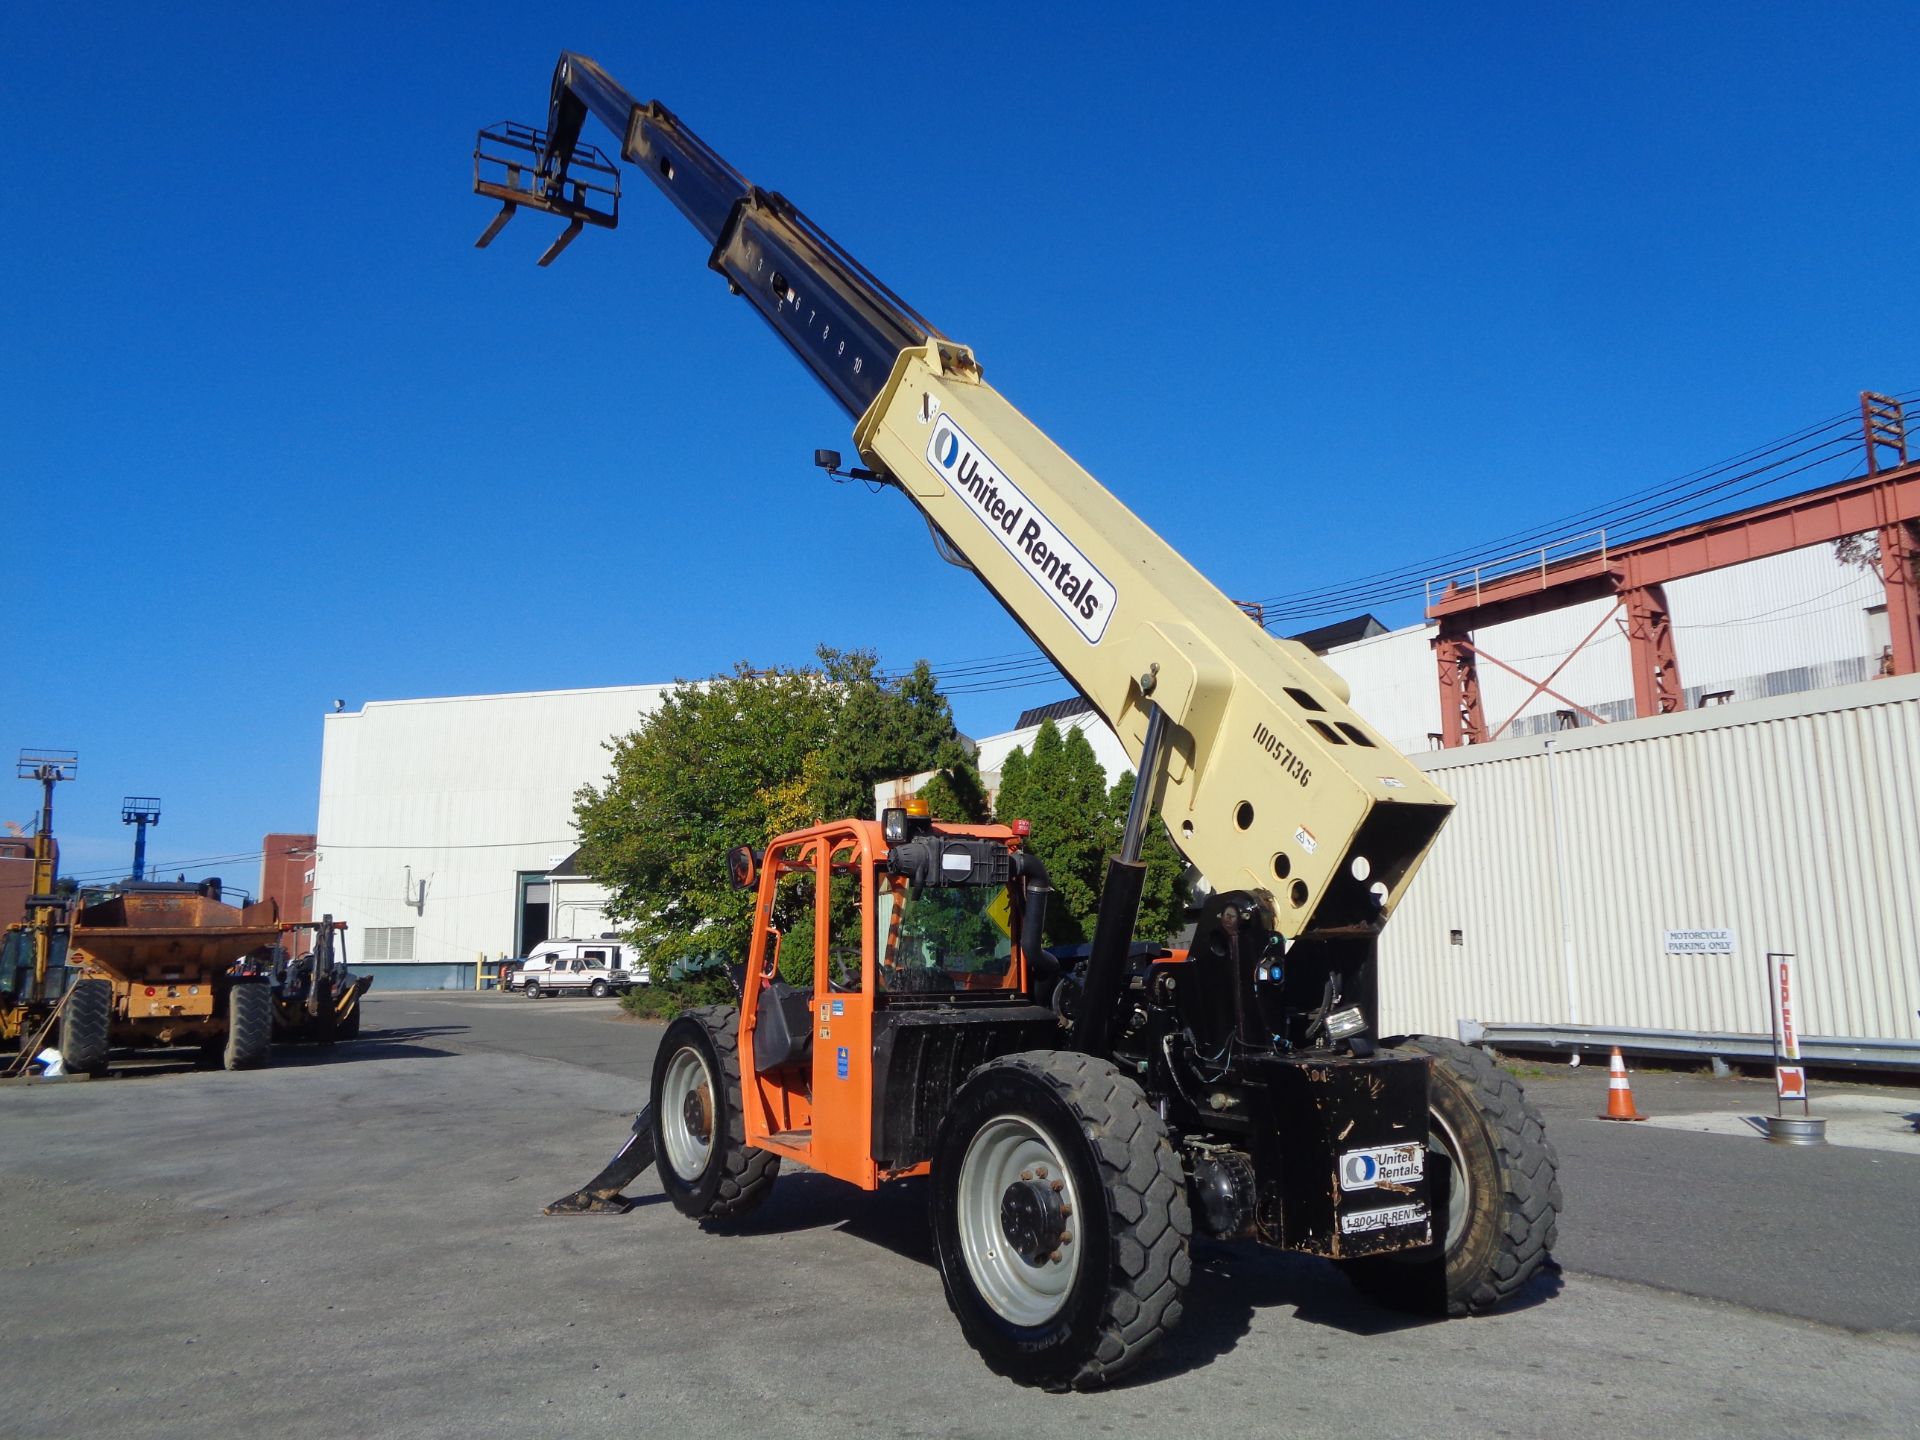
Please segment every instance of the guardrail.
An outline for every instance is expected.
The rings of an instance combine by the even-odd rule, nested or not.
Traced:
[[[1547,585],[1549,571],[1553,566],[1585,559],[1596,559],[1603,571],[1608,563],[1608,539],[1606,529],[1596,529],[1424,580],[1424,611],[1430,611],[1438,600],[1452,591],[1471,592],[1477,601],[1485,585],[1531,572],[1537,572],[1543,589]]]

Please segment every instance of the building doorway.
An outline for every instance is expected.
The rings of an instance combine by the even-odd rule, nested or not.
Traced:
[[[518,872],[518,901],[516,909],[516,924],[517,946],[513,955],[524,957],[539,943],[551,937],[550,926],[551,907],[550,898],[551,887],[544,871]]]

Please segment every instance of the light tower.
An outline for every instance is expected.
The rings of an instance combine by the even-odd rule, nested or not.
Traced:
[[[122,811],[122,822],[137,826],[131,879],[137,882],[144,879],[146,834],[148,826],[158,824],[161,815],[160,802],[157,797],[124,797]]]

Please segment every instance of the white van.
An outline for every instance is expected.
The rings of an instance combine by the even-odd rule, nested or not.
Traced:
[[[521,989],[531,998],[560,993],[586,994],[598,997],[622,993],[636,985],[650,984],[649,967],[632,956],[634,948],[615,939],[593,940],[548,940],[537,944],[509,983],[511,988]]]

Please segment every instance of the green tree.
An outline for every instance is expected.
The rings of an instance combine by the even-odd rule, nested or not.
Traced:
[[[906,674],[891,682],[879,674],[873,652],[823,649],[819,653],[825,678],[842,700],[830,740],[807,784],[807,797],[817,819],[872,815],[876,783],[933,769],[940,772],[930,784],[939,787],[929,800],[940,799],[939,818],[968,821],[982,820],[987,812],[983,788],[955,727],[950,706],[926,661],[920,659]]]
[[[1148,820],[1140,857],[1147,866],[1136,933],[1139,938],[1160,941],[1174,937],[1185,925],[1190,900],[1186,863],[1177,850],[1157,811]],[[1115,782],[1107,797],[1113,840],[1113,849],[1117,852],[1135,782],[1134,772],[1126,771]]]
[[[715,957],[737,964],[746,957],[754,897],[730,886],[724,852],[740,844],[762,849],[773,835],[834,818],[872,815],[875,783],[940,767],[960,790],[971,772],[945,698],[924,661],[898,679],[882,675],[871,652],[821,649],[819,668],[756,670],[743,664],[710,680],[676,685],[637,730],[608,742],[612,771],[601,784],[584,786],[574,796],[581,868],[609,887],[608,912],[646,952],[658,978],[676,961]]]
[[[1082,730],[1070,726],[1064,733],[1051,719],[1043,722],[1030,750],[1016,749],[1005,759],[994,813],[1003,821],[1026,819],[1032,827],[1028,845],[1044,862],[1055,891],[1048,915],[1045,936],[1051,944],[1076,944],[1090,940],[1107,853],[1113,846],[1108,837],[1106,776]]]
[[[1036,734],[1031,751],[1016,749],[1003,761],[1001,786],[995,801],[995,814],[1000,820],[1027,819],[1033,828],[1028,843],[1046,866],[1055,890],[1045,932],[1050,945],[1083,944],[1091,939],[1108,856],[1117,852],[1133,781],[1130,773],[1110,786],[1089,742],[1080,728],[1061,729],[1047,719]],[[1184,867],[1162,824],[1150,822],[1142,857],[1149,867],[1136,934],[1144,938],[1165,939],[1182,925],[1187,902]]]
[[[838,705],[818,670],[755,670],[744,664],[709,681],[677,684],[637,729],[608,743],[612,771],[601,784],[584,786],[575,795],[575,818],[581,840],[580,867],[608,887],[607,911],[645,951],[658,978],[677,961],[718,954],[736,963],[744,959],[754,898],[730,885],[723,855],[735,845],[764,846],[771,834],[809,820],[801,781],[810,760],[828,746]]]
[[[956,745],[948,759],[917,793],[929,805],[928,814],[933,819],[964,823],[981,823],[991,814],[984,786],[974,761]]]

